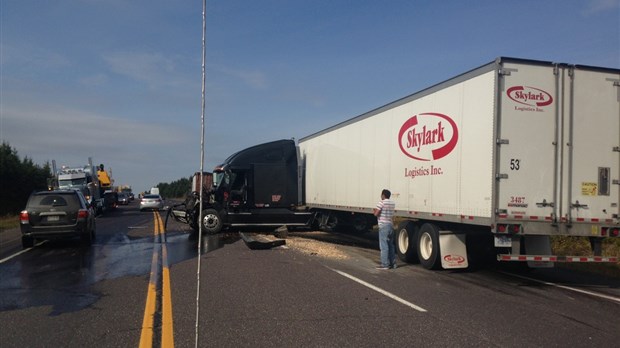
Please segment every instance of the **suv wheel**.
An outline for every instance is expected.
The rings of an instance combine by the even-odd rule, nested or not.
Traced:
[[[86,230],[81,236],[81,240],[82,244],[86,246],[90,246],[92,245],[93,237],[93,233],[94,232]]]
[[[34,238],[25,236],[22,236],[22,243],[23,249],[25,249],[30,248],[34,246]]]

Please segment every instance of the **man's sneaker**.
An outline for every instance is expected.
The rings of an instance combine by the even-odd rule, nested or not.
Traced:
[[[389,267],[392,269],[396,269],[397,268],[397,264],[394,264]]]
[[[389,267],[384,266],[380,265],[375,267],[377,268],[375,269],[380,270],[388,270],[391,268]]]

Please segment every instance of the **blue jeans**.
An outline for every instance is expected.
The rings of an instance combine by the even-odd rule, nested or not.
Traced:
[[[381,255],[381,266],[388,267],[392,267],[395,263],[395,254],[394,233],[392,224],[380,224],[379,227],[379,240]]]

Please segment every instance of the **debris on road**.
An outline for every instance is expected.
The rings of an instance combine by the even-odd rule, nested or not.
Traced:
[[[337,259],[341,260],[350,258],[349,256],[335,245],[315,240],[310,238],[296,237],[290,237],[286,240],[288,241],[288,246],[301,252],[308,255],[316,256],[333,259]]]
[[[246,233],[240,232],[239,234],[249,248],[253,250],[258,250],[271,249],[276,247],[281,246],[286,244],[286,240],[276,238],[272,236],[253,233]]]

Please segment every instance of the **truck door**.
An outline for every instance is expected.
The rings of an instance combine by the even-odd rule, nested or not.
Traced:
[[[556,181],[558,149],[558,104],[559,92],[558,88],[559,76],[552,65],[513,64],[505,62],[500,73],[499,94],[499,106],[496,173],[498,189],[496,195],[499,218],[542,221],[552,219]]]
[[[289,207],[296,204],[296,193],[295,191],[297,183],[292,181],[288,171],[289,166],[285,163],[261,164],[257,163],[252,165],[253,179],[254,201],[257,208]]]
[[[567,133],[564,143],[566,155],[565,175],[568,188],[562,213],[570,223],[580,224],[607,223],[618,218],[620,186],[618,182],[620,176],[620,74],[609,71],[588,69],[576,67],[570,69],[567,89],[570,96],[566,101]],[[591,236],[599,233],[596,225],[590,225],[589,230]]]

